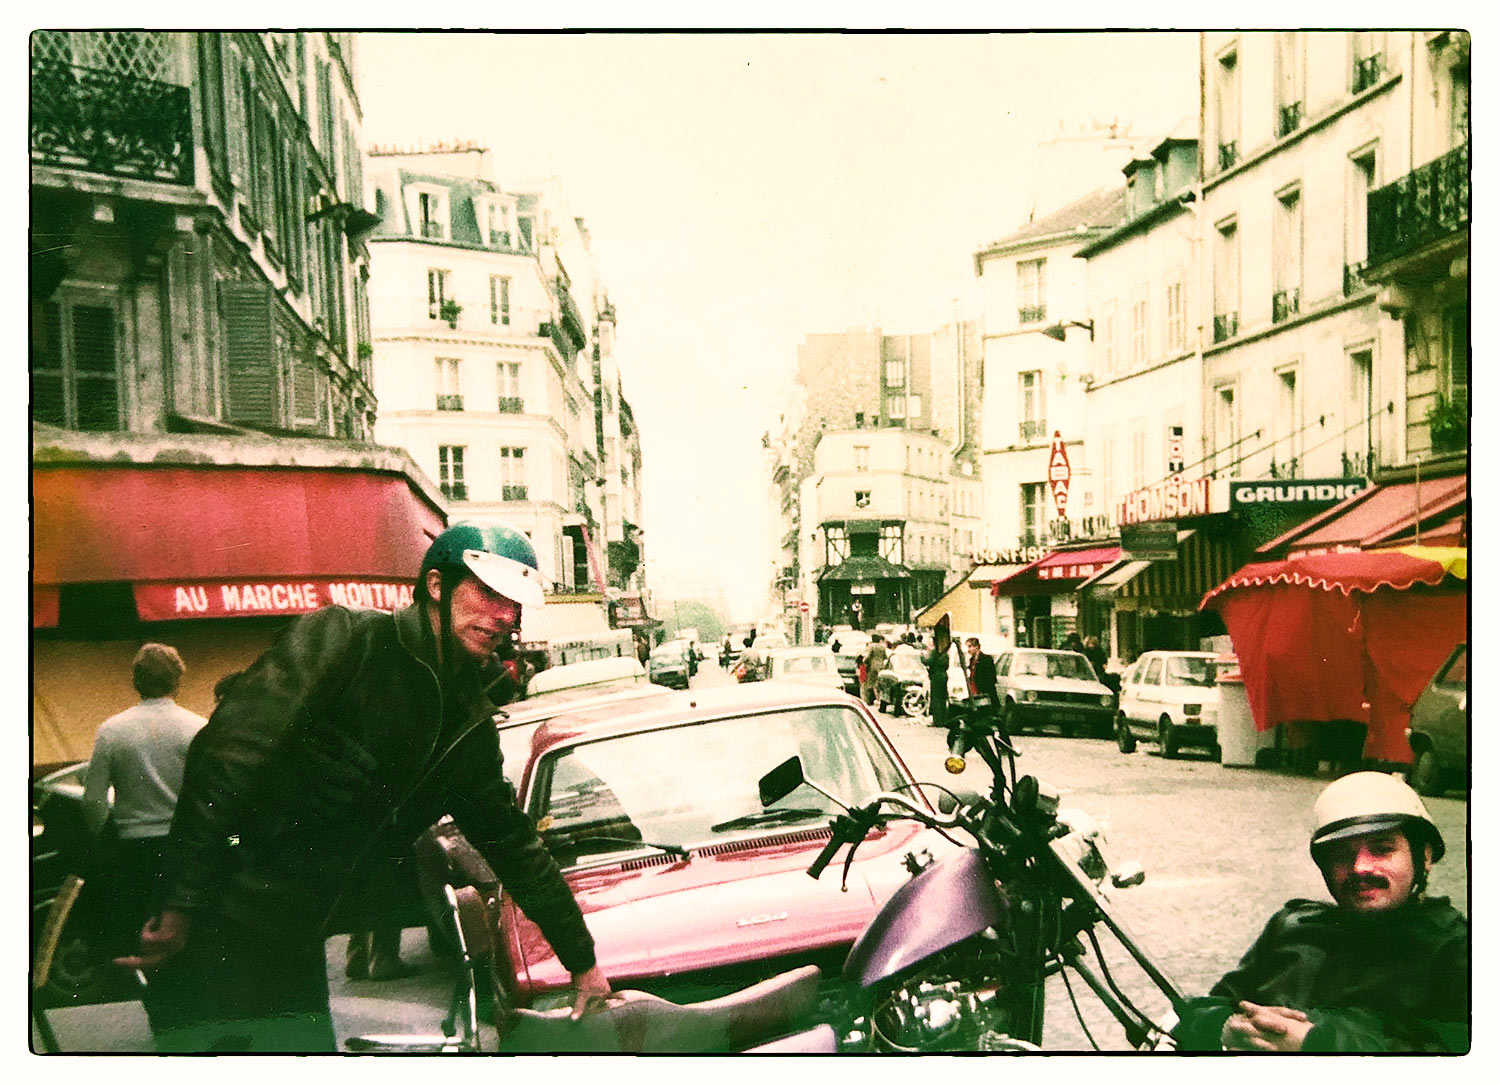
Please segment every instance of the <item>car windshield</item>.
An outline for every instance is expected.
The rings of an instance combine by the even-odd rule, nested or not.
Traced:
[[[894,650],[890,657],[890,668],[897,672],[924,673],[920,655],[917,649],[910,646],[902,646]]]
[[[866,721],[852,709],[830,705],[712,720],[599,740],[555,751],[537,763],[528,808],[549,848],[564,867],[584,859],[662,844],[686,847],[724,839],[735,833],[826,822],[838,809],[804,783],[770,808],[787,812],[754,825],[762,813],[758,785],[761,776],[793,755],[801,756],[805,775],[846,803],[857,804],[907,781]]]
[[[821,673],[830,670],[827,657],[820,655],[800,655],[786,657],[780,660],[780,668],[783,673],[790,674]]]
[[[1166,684],[1177,686],[1210,687],[1214,685],[1216,667],[1211,659],[1195,657],[1169,657],[1166,666]]]
[[[1082,656],[1071,653],[1046,654],[1040,653],[1018,653],[1010,673],[1019,676],[1090,680],[1098,680],[1087,660]]]

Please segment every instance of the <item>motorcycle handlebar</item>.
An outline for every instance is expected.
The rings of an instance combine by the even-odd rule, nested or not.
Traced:
[[[949,734],[948,745],[949,756],[945,761],[945,767],[948,772],[955,775],[963,772],[966,767],[965,755],[970,747],[961,725],[954,728]]]
[[[807,869],[808,875],[814,879],[819,878],[844,842],[836,831],[834,835]]]

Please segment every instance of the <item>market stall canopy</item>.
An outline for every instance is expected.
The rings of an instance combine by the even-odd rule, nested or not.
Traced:
[[[1387,548],[1409,542],[1424,541],[1428,544],[1463,545],[1467,540],[1467,474],[1382,485],[1361,492],[1258,548],[1258,554],[1299,553],[1345,549]]]
[[[1467,550],[1416,546],[1380,551],[1343,552],[1303,556],[1246,566],[1205,596],[1201,605],[1221,613],[1236,649],[1257,729],[1264,731],[1281,724],[1346,720],[1367,724],[1365,755],[1375,760],[1409,763],[1412,756],[1404,734],[1416,698],[1453,649],[1467,634]]]
[[[909,578],[911,574],[905,567],[891,563],[880,557],[867,555],[858,555],[845,558],[842,563],[825,567],[818,575],[818,581],[832,581],[845,580],[856,581],[895,578]]]
[[[131,584],[142,620],[302,613],[332,601],[388,608],[410,601],[411,587],[429,541],[444,529],[443,513],[415,492],[406,476],[394,472],[292,467],[172,466],[130,465],[38,466],[32,472],[34,504],[33,626],[58,624],[61,592],[67,585],[118,582]]]

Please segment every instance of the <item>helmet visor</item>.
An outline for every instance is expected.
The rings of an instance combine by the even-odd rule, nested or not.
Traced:
[[[464,550],[463,561],[467,569],[489,588],[522,606],[540,606],[544,604],[544,592],[541,575],[537,570],[516,560],[480,550]]]

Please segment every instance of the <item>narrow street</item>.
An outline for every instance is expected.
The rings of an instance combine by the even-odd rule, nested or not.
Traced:
[[[1309,778],[1251,769],[1226,769],[1195,752],[1167,761],[1145,742],[1132,755],[1121,755],[1112,741],[1027,735],[1019,737],[1020,769],[1062,790],[1063,805],[1080,807],[1105,824],[1109,856],[1117,863],[1136,858],[1147,870],[1144,885],[1114,893],[1122,920],[1168,975],[1187,993],[1202,993],[1240,957],[1273,912],[1289,897],[1326,898],[1326,892],[1306,850],[1311,805],[1329,777]],[[388,982],[348,981],[343,976],[343,937],[328,940],[328,963],[335,1024],[340,1040],[363,1033],[438,1032],[452,991],[446,971],[429,952],[425,931],[412,927],[403,936],[403,958],[417,969],[410,977]],[[138,1002],[55,1011],[51,1018],[65,1047],[102,1051],[150,1050],[149,1034]],[[881,724],[918,780],[982,790],[988,786],[987,770],[973,762],[962,777],[949,777],[941,767],[946,751],[943,733],[921,720],[881,715]],[[1456,791],[1449,797],[1425,800],[1449,844],[1449,855],[1432,873],[1431,893],[1448,896],[1467,915],[1468,876],[1465,845],[1468,805]],[[1090,1050],[1060,979],[1054,979],[1048,993],[1046,1047],[1060,1050]],[[1156,1016],[1166,1006],[1114,939],[1100,932],[1110,972],[1143,1011]],[[1126,1047],[1122,1030],[1080,982],[1072,984],[1095,1042],[1105,1050]],[[706,661],[693,681],[694,689],[722,685],[732,681],[713,661]]]

